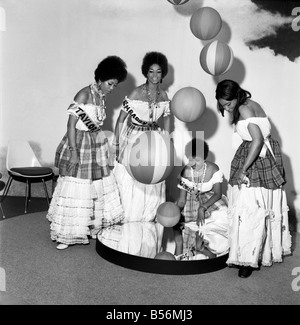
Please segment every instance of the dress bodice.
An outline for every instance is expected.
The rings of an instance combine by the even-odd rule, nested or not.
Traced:
[[[188,192],[192,192],[193,190],[197,190],[202,192],[200,193],[208,192],[212,190],[215,183],[222,183],[223,181],[223,173],[219,170],[217,171],[216,171],[208,182],[198,183],[181,176],[179,180],[178,187],[179,188],[184,190]]]
[[[260,153],[259,156],[261,157],[265,157],[266,155],[267,150],[269,150],[274,157],[275,157],[268,138],[270,136],[271,130],[271,125],[269,121],[268,117],[253,117],[243,120],[237,122],[236,129],[237,133],[239,134],[242,139],[243,140],[248,141],[252,141],[252,138],[248,129],[248,124],[251,123],[256,124],[260,129],[264,139],[264,143]]]
[[[68,114],[74,115],[78,120],[76,124],[76,129],[84,131],[95,131],[100,129],[106,117],[105,107],[105,96],[102,92],[98,90],[95,82],[94,82],[88,86],[91,94],[92,103],[79,103],[75,101],[72,102],[68,109]],[[97,104],[96,97],[97,93],[99,97],[99,104]]]
[[[271,126],[268,118],[266,117],[252,117],[250,118],[246,118],[248,119],[238,121],[236,128],[237,133],[240,135],[243,140],[250,141],[252,140],[251,136],[248,129],[248,124],[251,123],[256,124],[260,129],[265,140],[270,134],[271,130]]]
[[[149,104],[147,101],[137,100],[131,100],[126,96],[123,102],[123,104],[121,109],[127,113],[129,113],[134,120],[134,122],[139,124],[145,122],[152,123],[150,122],[155,122],[162,116],[164,117],[170,115],[170,101],[163,101],[156,103],[152,104],[149,109]]]

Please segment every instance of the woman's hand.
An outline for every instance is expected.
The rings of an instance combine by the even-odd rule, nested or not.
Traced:
[[[202,225],[201,226],[205,224],[205,216],[206,208],[204,206],[200,206],[198,210],[197,220],[196,222],[198,226]]]
[[[205,243],[203,234],[198,232],[196,232],[196,251],[202,252],[205,247]]]
[[[71,155],[67,165],[67,170],[69,171],[74,168],[78,163],[79,165],[79,157],[76,150],[72,150],[74,151],[71,151]]]
[[[238,176],[237,182],[238,184],[239,189],[240,189],[242,184],[246,184],[247,187],[251,186],[250,185],[250,181],[248,177],[247,176],[247,172],[243,171],[241,171]]]

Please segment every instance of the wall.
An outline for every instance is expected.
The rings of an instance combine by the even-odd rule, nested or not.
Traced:
[[[283,151],[287,182],[286,188],[290,207],[293,212],[300,192],[300,154],[298,148],[298,132],[300,95],[298,87],[300,80],[300,70],[299,55],[292,58],[268,46],[253,41],[273,36],[275,40],[279,39],[278,29],[285,25],[292,36],[289,47],[299,48],[300,33],[291,29],[292,20],[291,9],[284,15],[275,11],[258,10],[259,1],[242,0],[214,1],[191,0],[183,6],[174,6],[165,0],[1,0],[0,5],[4,10],[6,18],[5,31],[0,32],[0,119],[0,170],[3,174],[3,179],[7,180],[5,165],[7,141],[11,138],[26,137],[43,164],[53,166],[55,148],[66,131],[67,114],[66,109],[78,90],[92,82],[94,70],[101,59],[110,54],[119,55],[127,62],[129,74],[127,80],[119,85],[118,89],[108,103],[109,111],[104,129],[112,131],[121,106],[122,98],[136,86],[144,82],[140,68],[143,55],[149,51],[161,51],[169,58],[170,70],[163,84],[171,99],[177,90],[187,86],[198,88],[206,98],[207,109],[200,119],[192,123],[184,123],[175,118],[173,122],[178,155],[183,158],[182,146],[190,139],[189,130],[202,130],[211,149],[210,158],[219,164],[228,180],[230,163],[235,147],[235,140],[228,117],[222,118],[217,112],[214,94],[217,81],[230,77],[241,83],[242,87],[252,92],[253,99],[259,102],[267,111],[273,126],[273,135],[279,139]],[[235,58],[232,67],[226,74],[215,77],[204,72],[199,63],[199,53],[207,41],[201,41],[192,34],[189,23],[193,12],[203,6],[214,7],[220,14],[223,21],[222,29],[216,38],[227,43],[233,50]],[[24,195],[24,188],[19,184],[14,184],[9,195]],[[176,196],[175,175],[169,182],[171,197]],[[33,188],[33,195],[43,195],[39,188]]]

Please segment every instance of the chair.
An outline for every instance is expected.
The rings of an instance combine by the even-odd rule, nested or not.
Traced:
[[[31,147],[27,140],[10,140],[7,147],[6,168],[9,174],[9,178],[5,187],[1,200],[2,203],[7,195],[13,179],[20,182],[26,182],[25,214],[27,213],[28,203],[31,198],[31,183],[43,182],[44,190],[48,205],[49,207],[49,198],[45,181],[52,180],[53,183],[54,173],[51,167],[42,167]]]

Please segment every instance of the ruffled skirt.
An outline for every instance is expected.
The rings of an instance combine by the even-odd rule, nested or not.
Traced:
[[[228,192],[229,208],[229,241],[230,248],[229,257],[227,261],[227,265],[242,265],[257,268],[260,263],[265,266],[270,266],[275,262],[282,262],[283,256],[291,254],[291,236],[289,230],[288,213],[288,209],[285,191],[281,188],[272,190],[261,187],[247,187],[243,184],[240,191],[237,186],[229,186]]]
[[[123,220],[123,211],[115,179],[113,173],[111,175],[98,180],[94,181],[66,176],[60,176],[55,189],[47,215],[47,219],[51,222],[50,229],[50,235],[52,240],[61,243],[69,245],[78,244],[85,244],[89,243],[89,237],[94,238],[101,228],[114,224]]]

